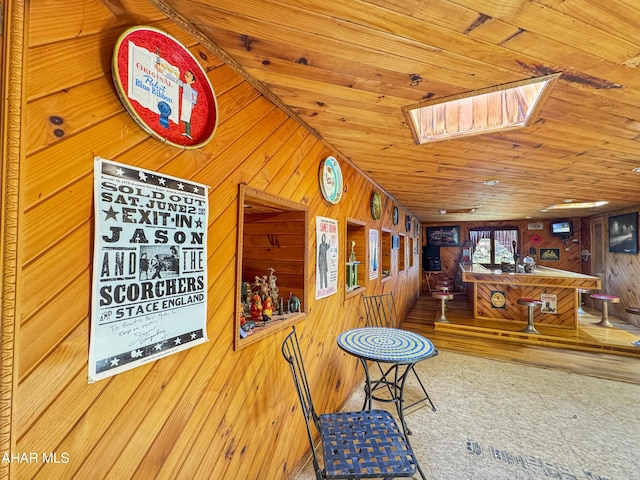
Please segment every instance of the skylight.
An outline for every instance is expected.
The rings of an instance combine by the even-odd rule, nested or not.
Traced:
[[[410,126],[415,142],[420,145],[429,142],[525,127],[532,121],[551,89],[549,88],[561,74],[550,75],[526,80],[420,103],[405,107],[402,110]]]

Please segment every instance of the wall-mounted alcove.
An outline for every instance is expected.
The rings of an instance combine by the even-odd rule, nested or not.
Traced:
[[[406,268],[406,255],[407,249],[406,245],[407,241],[407,237],[404,233],[400,233],[400,239],[398,253],[398,272],[403,272]]]
[[[346,298],[357,295],[365,291],[365,283],[367,263],[367,238],[365,234],[365,227],[366,223],[358,220],[346,218],[346,246],[345,251],[347,252],[346,267],[347,276],[346,289]]]
[[[243,348],[306,317],[307,296],[305,283],[307,278],[306,240],[308,236],[308,208],[304,205],[267,194],[240,184],[239,195],[237,266],[237,290],[235,324],[235,349]]]
[[[388,278],[391,276],[392,254],[392,232],[388,229],[382,228],[381,237],[381,271],[382,279]]]
[[[414,267],[416,262],[417,252],[417,242],[418,242],[417,238],[411,237],[409,239],[409,246],[408,257],[409,263],[408,268],[410,269]]]

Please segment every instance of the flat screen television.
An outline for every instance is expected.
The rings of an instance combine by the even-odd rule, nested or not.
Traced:
[[[573,226],[571,220],[563,220],[561,221],[555,221],[551,223],[551,233],[555,236],[567,237],[573,235]]]

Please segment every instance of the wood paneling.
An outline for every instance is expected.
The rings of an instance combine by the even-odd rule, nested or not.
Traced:
[[[636,306],[640,305],[640,284],[638,272],[640,271],[640,258],[638,255],[608,252],[608,244],[604,245],[606,260],[606,275],[605,279],[606,285],[606,292],[610,294],[619,296],[620,303],[608,305],[609,311],[614,315],[636,326],[640,326],[640,319],[638,315],[629,314],[625,310],[625,306]],[[638,210],[623,210],[625,211],[615,212],[615,215],[630,213]],[[604,228],[608,230],[608,218],[604,217]],[[593,301],[594,307],[601,308],[598,301]],[[591,300],[585,293],[584,297],[587,302]],[[608,239],[608,233],[605,235]]]
[[[623,13],[612,20],[596,0],[571,11],[559,4],[540,10],[524,2],[521,11],[480,0],[438,1],[427,9],[415,2],[373,0],[350,2],[229,1],[171,2],[202,32],[187,32],[182,21],[150,6],[161,2],[71,0],[67,2],[5,2],[4,93],[2,188],[2,451],[68,453],[69,463],[2,463],[0,474],[22,479],[147,478],[289,478],[308,448],[291,378],[279,351],[284,332],[275,333],[240,351],[233,351],[236,285],[238,190],[239,183],[308,206],[311,223],[317,214],[339,220],[340,263],[347,259],[346,221],[400,235],[405,215],[435,222],[437,209],[482,206],[475,217],[449,217],[445,223],[469,228],[492,220],[520,226],[522,255],[532,246],[531,234],[541,233],[540,247],[560,249],[561,259],[550,267],[580,272],[579,254],[588,222],[580,222],[579,243],[566,246],[547,233],[550,214],[532,216],[546,222],[543,232],[527,232],[524,217],[562,199],[610,199],[612,209],[640,203],[636,181],[628,173],[637,155],[638,80],[633,66],[621,65],[640,50],[632,41],[637,8],[615,1],[611,10]],[[210,215],[208,229],[208,343],[88,386],[87,377],[93,224],[92,172],[95,155],[210,185]],[[142,24],[156,26],[183,41],[206,70],[218,97],[220,124],[212,141],[199,150],[179,150],[149,137],[124,110],[111,83],[111,55],[115,41],[127,27]],[[424,148],[414,146],[399,109],[404,105],[533,76],[551,69],[565,72],[534,126],[523,132],[511,132]],[[359,295],[345,296],[345,273],[340,269],[338,293],[321,301],[310,297],[299,332],[317,405],[320,411],[338,408],[363,376],[358,362],[337,350],[334,339],[341,330],[363,324]],[[391,254],[392,272],[387,280],[362,278],[367,294],[394,292],[400,318],[407,313],[420,294],[419,252],[399,273],[397,254]],[[624,296],[623,304],[636,302],[637,256],[610,255],[607,291]],[[318,163],[329,153],[341,159],[345,189],[339,205],[325,203],[318,188]],[[315,229],[310,227],[306,240],[307,290],[315,285]],[[460,249],[442,248],[444,274],[454,277]],[[383,218],[371,220],[369,196],[383,189]],[[499,189],[487,192],[480,181],[500,176]],[[367,268],[364,237],[359,248],[361,271]],[[391,223],[392,206],[400,207],[399,226]],[[584,37],[602,40],[585,46]],[[478,23],[480,11],[492,18]]]
[[[461,224],[461,242],[469,238],[469,229],[484,227],[516,227],[519,232],[519,250],[521,259],[528,255],[532,257],[537,265],[578,273],[586,273],[581,271],[580,253],[582,248],[582,239],[589,236],[587,231],[584,235],[582,229],[583,222],[578,219],[573,219],[574,235],[565,243],[560,238],[552,235],[550,231],[550,220],[540,219],[531,219],[524,221],[488,222],[447,222],[424,224],[423,227],[446,226],[444,225]],[[459,271],[459,260],[462,247],[441,247],[440,251],[442,263],[442,276],[455,278]],[[540,248],[546,248],[559,249],[559,260],[540,260],[539,252]],[[529,230],[529,225],[542,224],[542,229]],[[426,243],[426,235],[422,235],[423,247]],[[539,237],[539,241],[535,241],[534,237]],[[530,250],[535,248],[535,254]]]
[[[29,20],[24,118],[26,127],[20,138],[24,145],[19,185],[21,192],[18,273],[15,283],[19,304],[15,349],[8,350],[15,358],[11,432],[12,451],[67,453],[69,463],[49,464],[37,462],[2,465],[12,478],[80,479],[117,478],[289,478],[309,448],[290,374],[278,348],[286,332],[277,332],[240,351],[233,351],[236,285],[238,187],[240,183],[302,205],[309,210],[309,231],[300,238],[299,219],[281,218],[268,225],[281,246],[276,256],[266,235],[251,236],[247,264],[257,272],[273,266],[281,286],[288,292],[315,288],[315,215],[338,219],[340,245],[346,245],[346,218],[361,222],[363,228],[384,228],[397,235],[400,227],[392,225],[391,204],[400,206],[401,218],[412,213],[383,194],[383,219],[373,222],[369,210],[369,193],[380,188],[225,64],[212,51],[157,10],[131,0],[116,3],[73,0],[58,11],[51,2],[37,2],[27,10]],[[210,212],[208,228],[208,343],[90,385],[87,381],[93,227],[93,159],[96,155],[210,185]],[[110,81],[111,52],[118,36],[128,27],[142,22],[165,30],[185,43],[204,66],[217,94],[221,120],[213,140],[200,150],[182,150],[164,144],[146,134],[125,111]],[[361,298],[345,296],[345,272],[340,268],[338,293],[320,301],[307,294],[306,317],[298,326],[318,409],[338,408],[363,375],[358,362],[340,352],[334,341],[340,331],[362,324]],[[388,280],[364,281],[368,293],[394,292],[401,315],[413,305],[419,293],[419,267],[415,265],[400,272],[394,270]],[[329,154],[338,155],[343,170],[345,189],[342,201],[336,206],[322,200],[317,175],[320,161]],[[245,232],[268,220],[263,217],[248,220]],[[309,259],[305,281],[300,255]],[[65,22],[53,21],[54,11],[65,14]],[[286,243],[291,231],[297,231],[295,243]],[[339,262],[346,261],[347,252],[341,249]]]
[[[638,77],[640,42],[634,28],[640,19],[640,7],[629,0],[598,0],[548,1],[442,0],[432,1],[336,0],[330,3],[319,0],[151,0],[157,4],[177,10],[220,50],[320,135],[425,222],[439,222],[438,210],[478,208],[475,214],[453,214],[455,222],[556,217],[556,213],[545,208],[569,198],[578,201],[606,200],[611,203],[594,211],[599,213],[635,207],[640,201],[633,169],[638,163],[640,84]],[[528,128],[416,145],[402,114],[402,107],[557,73],[561,76]],[[569,216],[589,216],[593,211],[573,210]],[[487,188],[483,181],[496,178],[501,185]]]

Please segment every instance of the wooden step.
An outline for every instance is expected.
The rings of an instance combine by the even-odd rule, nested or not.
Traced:
[[[412,309],[406,316],[403,322],[404,327],[438,335],[452,335],[473,338],[481,338],[527,345],[576,350],[588,352],[601,352],[640,358],[640,348],[632,343],[640,339],[640,329],[626,324],[619,319],[609,315],[614,327],[608,328],[596,325],[600,320],[600,311],[587,309],[586,313],[580,316],[580,325],[578,330],[541,325],[535,325],[541,334],[530,334],[520,331],[526,326],[526,322],[517,322],[494,320],[474,319],[464,296],[455,296],[454,300],[447,302],[447,318],[450,323],[433,322],[439,313],[440,302],[426,295],[420,297]]]

